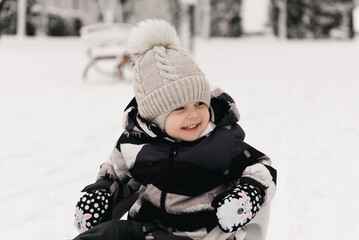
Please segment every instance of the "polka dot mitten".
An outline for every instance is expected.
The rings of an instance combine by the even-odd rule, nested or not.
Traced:
[[[219,195],[213,200],[212,205],[216,210],[216,215],[218,220],[219,226],[224,232],[234,232],[248,223],[256,214],[259,211],[264,199],[264,192],[257,187],[251,184],[245,183],[237,186],[230,191],[223,193]]]
[[[98,179],[97,182],[86,187],[82,192],[86,192],[80,199],[76,205],[75,216],[75,226],[79,233],[85,232],[87,230],[102,222],[110,220],[112,215],[112,211],[113,197],[108,187],[113,184],[113,181],[105,179]]]

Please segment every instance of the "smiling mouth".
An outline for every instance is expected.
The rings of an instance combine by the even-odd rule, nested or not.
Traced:
[[[190,130],[195,129],[201,124],[199,123],[197,124],[195,124],[184,127],[181,128],[185,130]]]

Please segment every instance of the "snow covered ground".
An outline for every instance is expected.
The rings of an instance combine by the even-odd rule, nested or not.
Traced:
[[[273,202],[268,236],[268,240],[356,239],[359,234],[358,176],[359,108],[359,42],[355,41],[292,41],[286,42],[273,39],[203,39],[197,41],[195,57],[212,84],[219,86],[233,96],[241,113],[240,123],[246,132],[246,141],[269,155],[278,171],[278,192]],[[99,165],[106,159],[122,130],[122,111],[133,94],[130,80],[120,82],[94,76],[86,83],[81,80],[82,70],[86,64],[85,49],[80,40],[75,38],[55,39],[38,38],[21,40],[3,36],[0,40],[0,147],[0,239],[55,240],[69,239],[77,235],[73,223],[74,208],[84,186],[94,181]]]

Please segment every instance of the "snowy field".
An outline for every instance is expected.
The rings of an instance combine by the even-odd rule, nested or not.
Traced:
[[[358,239],[359,231],[359,159],[359,63],[359,41],[294,41],[286,42],[273,39],[213,39],[209,40],[197,40],[195,58],[211,82],[231,94],[236,101],[241,115],[240,123],[246,132],[246,141],[271,157],[274,165],[278,170],[278,192],[272,204],[270,223],[267,240]],[[121,82],[93,75],[87,83],[80,78],[86,62],[85,49],[80,40],[75,38],[55,39],[38,38],[21,40],[4,36],[0,40],[0,147],[0,239],[53,240],[67,240],[78,234],[73,226],[74,208],[84,186],[94,181],[100,164],[105,161],[122,130],[122,112],[133,95],[130,79]]]

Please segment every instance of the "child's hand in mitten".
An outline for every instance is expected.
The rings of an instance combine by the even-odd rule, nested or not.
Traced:
[[[88,186],[84,188],[83,192],[87,192],[80,198],[76,206],[75,217],[75,226],[77,230],[81,233],[89,229],[102,222],[107,221],[111,219],[112,211],[113,197],[110,191],[109,185],[110,187],[113,182],[107,179],[99,179],[95,183]]]
[[[254,217],[259,210],[261,205],[263,202],[263,193],[256,187],[250,184],[246,183],[242,185],[238,185],[230,191],[224,193],[219,195],[213,200],[212,205],[216,210],[216,214],[218,219],[219,227],[225,232],[233,232],[244,226],[246,224]]]

